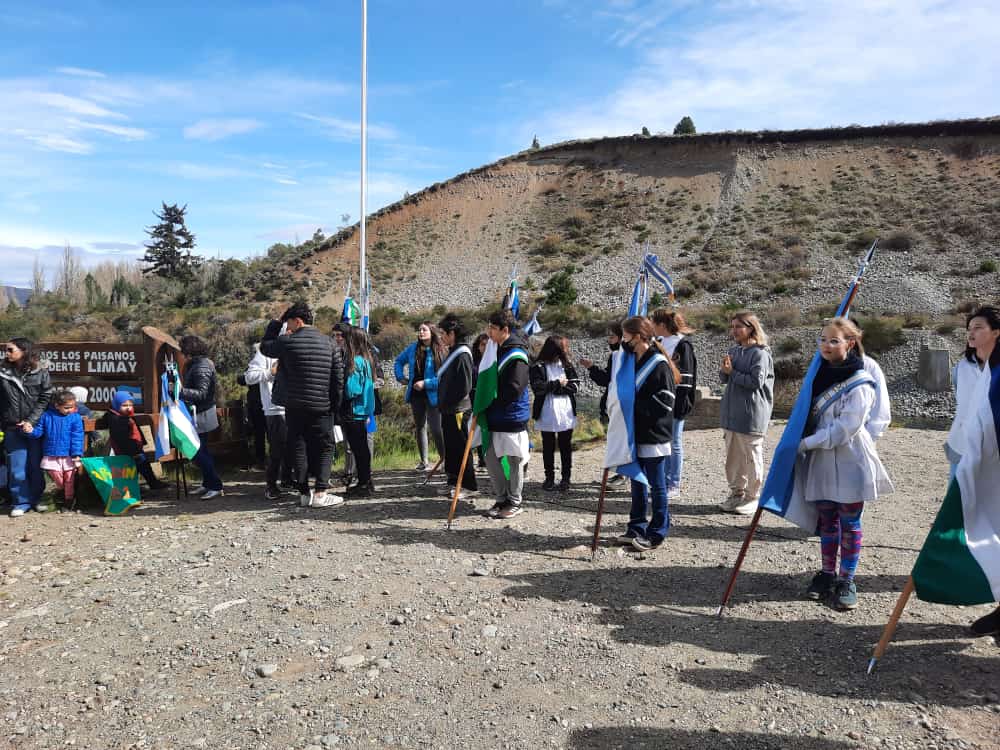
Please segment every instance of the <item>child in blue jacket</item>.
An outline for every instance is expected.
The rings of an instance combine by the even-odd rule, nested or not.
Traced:
[[[411,344],[394,360],[394,373],[397,381],[406,386],[405,401],[410,404],[414,419],[416,437],[420,458],[417,470],[424,471],[429,467],[428,455],[427,430],[429,425],[432,438],[439,455],[444,457],[444,442],[437,393],[438,388],[437,369],[442,363],[444,349],[433,325],[428,321],[423,321],[417,329],[417,341]]]
[[[31,433],[33,438],[43,438],[41,468],[47,471],[56,485],[63,493],[65,506],[72,505],[75,494],[75,481],[77,469],[84,451],[84,426],[83,419],[77,411],[76,397],[66,389],[55,392],[51,403]]]

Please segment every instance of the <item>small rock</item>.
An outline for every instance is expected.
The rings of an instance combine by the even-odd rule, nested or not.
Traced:
[[[52,587],[66,587],[71,585],[70,581],[66,579],[59,579],[52,582]]]
[[[397,626],[406,624],[406,618],[402,615],[397,614],[392,617],[389,623]]]
[[[331,733],[323,736],[320,740],[322,747],[326,748],[333,747],[340,744],[341,740],[339,736]]]
[[[338,658],[335,662],[337,669],[341,671],[348,671],[360,666],[365,662],[365,658],[363,654],[359,653],[357,654],[350,654]]]
[[[255,669],[257,675],[263,678],[270,678],[276,673],[278,666],[272,663],[258,665]]]
[[[489,575],[489,572],[484,568],[474,568],[472,572],[471,571],[471,576],[478,577],[485,577]]]
[[[114,678],[110,673],[101,673],[95,680],[95,684],[106,687],[110,686]]]
[[[498,627],[494,625],[487,625],[482,629],[481,633],[483,637],[489,638],[493,638],[497,636],[498,632]]]

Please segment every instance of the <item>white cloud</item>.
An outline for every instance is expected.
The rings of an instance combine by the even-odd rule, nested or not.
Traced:
[[[201,120],[189,126],[184,128],[184,138],[194,140],[218,141],[233,136],[251,132],[261,127],[262,123],[257,120],[248,118],[234,118],[230,119],[209,119]]]
[[[696,26],[684,27],[669,23],[679,4],[653,1],[617,14],[620,27],[612,32],[613,44],[637,44],[639,57],[631,72],[614,91],[580,105],[551,109],[538,120],[526,123],[517,137],[519,143],[536,131],[546,141],[637,132],[644,125],[655,131],[669,131],[682,116],[691,114],[700,130],[772,129],[981,116],[1000,111],[1000,98],[995,82],[1000,75],[1000,53],[993,37],[1000,24],[1000,6],[972,0],[958,0],[945,4],[932,0],[817,0],[808,4],[782,0],[727,0],[698,6],[705,19]],[[933,50],[933,58],[919,52]]]
[[[334,117],[313,115],[299,112],[297,116],[307,121],[319,124],[324,133],[335,140],[360,140],[360,120],[348,120]],[[369,123],[367,127],[367,134],[370,139],[392,140],[397,137],[396,131],[388,126]]]
[[[81,116],[118,118],[122,118],[125,116],[106,109],[86,99],[53,92],[42,91],[29,93],[36,101],[45,106],[58,110]]]
[[[89,78],[96,78],[100,79],[107,78],[105,74],[101,72],[93,70],[69,66],[56,68],[56,72],[65,75]]]
[[[122,126],[99,123],[78,121],[74,120],[71,124],[81,129],[88,130],[93,130],[109,134],[118,136],[126,140],[142,140],[149,136],[148,131],[140,128]]]
[[[30,133],[14,131],[15,134],[23,135],[28,140],[43,150],[54,151],[72,154],[83,155],[92,153],[94,149],[92,144],[57,133]]]

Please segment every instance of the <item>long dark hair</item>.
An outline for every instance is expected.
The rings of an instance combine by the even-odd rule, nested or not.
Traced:
[[[480,351],[480,345],[489,339],[488,333],[480,333],[475,340],[472,347],[472,351],[474,364],[478,367],[483,355]]]
[[[359,356],[368,362],[370,367],[374,367],[370,349],[365,332],[360,327],[350,326],[344,333],[344,344],[345,370],[348,375],[353,373],[355,369],[355,357]]]
[[[439,322],[438,326],[439,330],[445,333],[454,333],[456,346],[465,343],[467,335],[467,331],[464,324],[458,316],[453,313],[449,313]]]
[[[560,335],[550,335],[546,339],[536,359],[537,362],[546,363],[553,363],[559,361],[565,369],[570,366],[570,362],[568,352],[568,339]]]
[[[9,340],[8,344],[16,346],[24,354],[16,364],[5,360],[5,364],[17,370],[21,375],[31,370],[37,368],[39,363],[39,353],[32,341],[23,337],[16,337]]]
[[[429,346],[431,350],[435,368],[439,367],[444,358],[444,348],[441,342],[438,329],[432,322],[425,320],[419,323],[417,327],[423,326],[427,326],[430,332],[430,339]],[[424,356],[424,343],[418,339],[415,353],[417,358]]]
[[[984,319],[992,330],[1000,329],[1000,309],[993,306],[983,306],[974,310],[967,316],[966,323],[966,330],[974,318],[980,317]],[[982,364],[979,359],[975,348],[967,346],[963,356],[970,362],[974,364]]]

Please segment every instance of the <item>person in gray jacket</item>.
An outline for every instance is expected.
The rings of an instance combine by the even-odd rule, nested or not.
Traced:
[[[726,387],[720,406],[721,422],[726,448],[725,467],[730,496],[719,505],[723,510],[741,515],[750,515],[756,512],[759,494],[763,480],[763,442],[773,408],[774,369],[772,356],[767,344],[767,337],[756,314],[744,311],[735,314],[731,319],[730,334],[736,345],[730,348],[720,364],[720,380]]]

